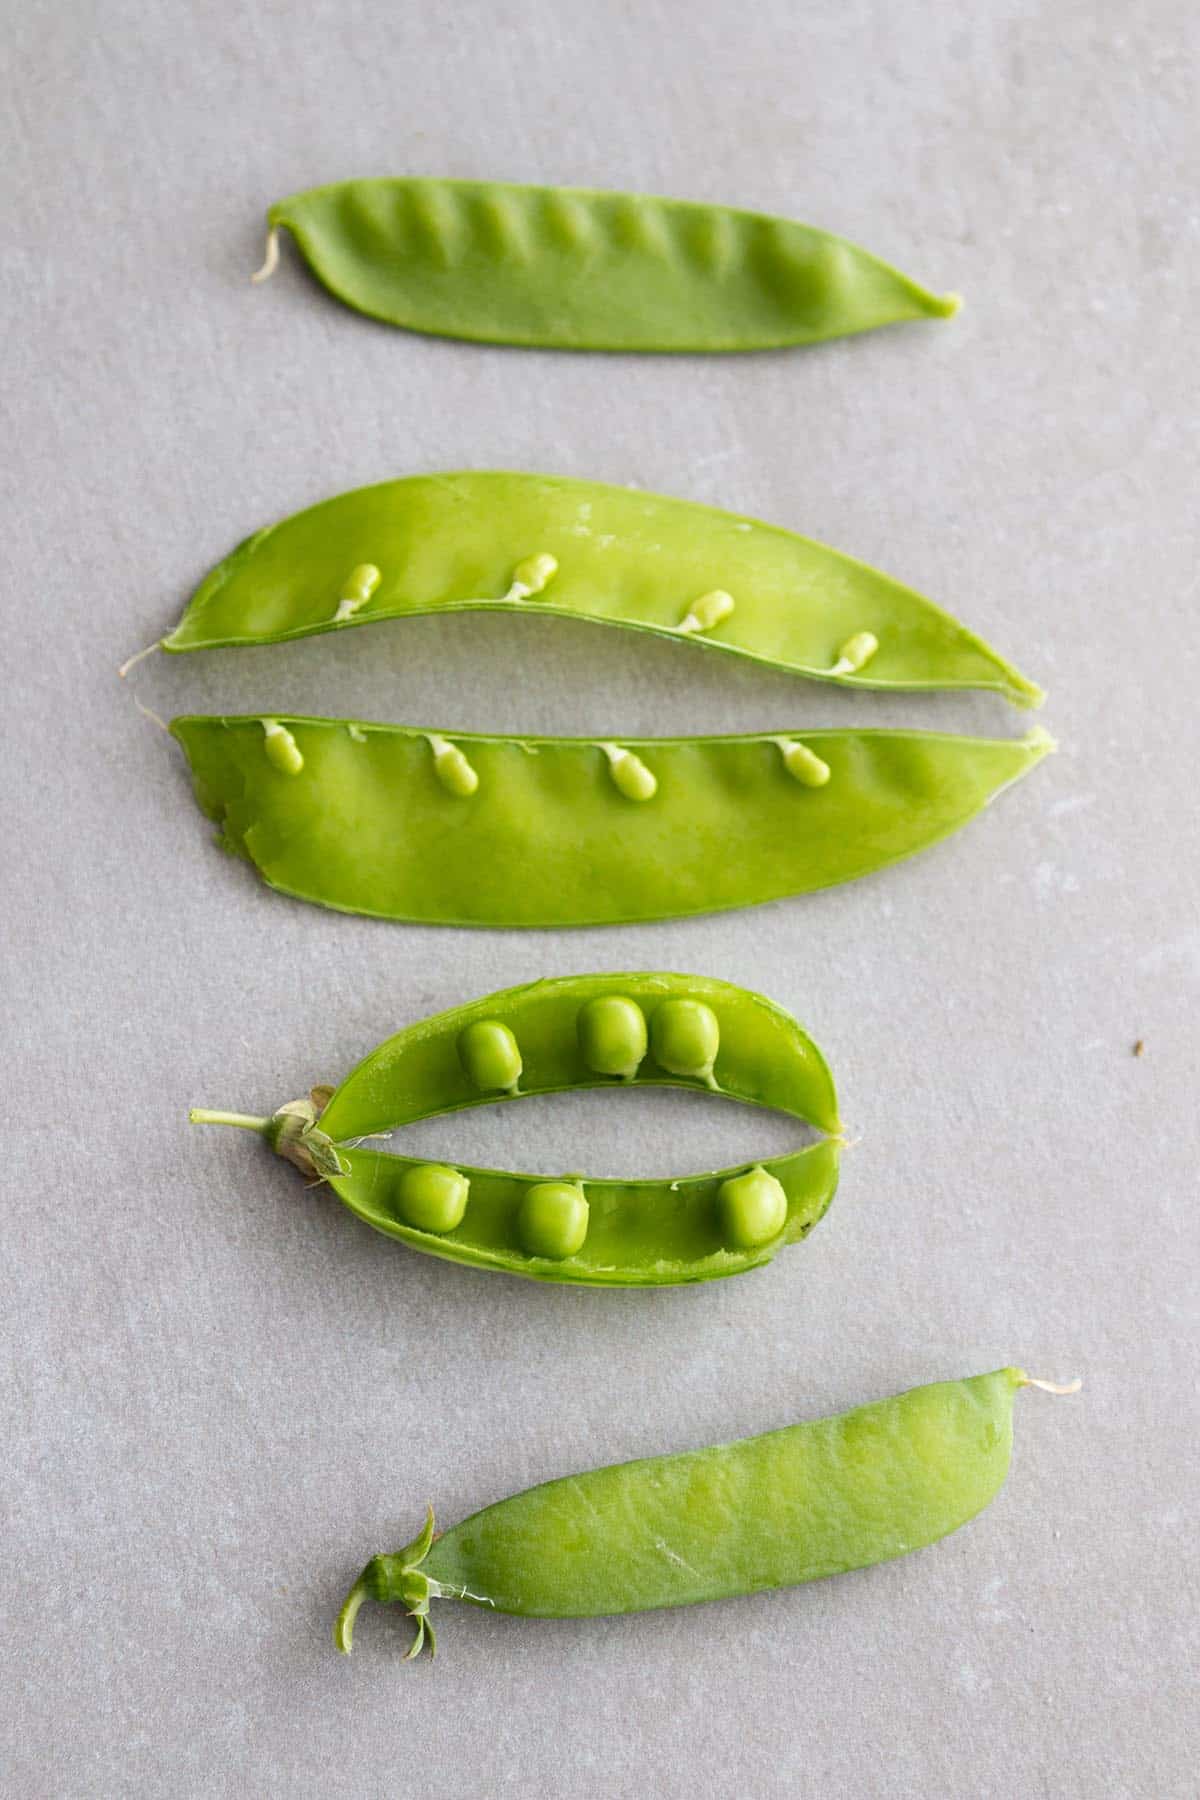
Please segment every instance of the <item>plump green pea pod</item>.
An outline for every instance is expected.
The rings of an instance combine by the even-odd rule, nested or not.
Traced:
[[[1019,706],[1040,705],[1042,692],[973,633],[914,590],[828,547],[783,529],[713,508],[587,481],[507,472],[460,472],[407,478],[344,493],[252,535],[207,576],[161,647],[170,652],[275,642],[387,619],[463,610],[542,612],[631,628],[723,650],[807,677],[853,686],[895,690],[992,689]]]
[[[267,259],[255,279],[266,279],[278,263],[278,230],[288,229],[320,282],[345,304],[376,319],[415,331],[484,342],[583,350],[729,352],[814,343],[912,318],[953,316],[961,303],[956,295],[939,296],[847,241],[806,225],[744,210],[633,194],[426,178],[345,181],[295,195],[270,206]]]
[[[442,1229],[412,1225],[403,1185],[407,1172],[432,1166],[367,1147],[339,1151],[341,1171],[326,1178],[339,1197],[363,1222],[416,1250],[459,1264],[555,1283],[595,1287],[651,1287],[697,1283],[747,1272],[771,1261],[781,1248],[804,1239],[829,1209],[838,1184],[839,1143],[829,1140],[753,1165],[667,1180],[608,1181],[573,1176],[561,1179],[459,1165],[452,1171],[467,1183],[466,1208],[457,1222]],[[725,1191],[746,1180],[769,1181],[778,1197],[779,1213],[747,1234],[730,1225],[723,1202]],[[555,1238],[565,1188],[582,1197],[570,1219],[570,1239]],[[531,1223],[528,1196],[547,1189],[545,1211]]]
[[[337,909],[414,922],[487,926],[559,926],[628,922],[710,912],[773,900],[856,878],[915,853],[957,829],[1054,747],[1044,731],[1013,741],[910,732],[838,730],[734,737],[606,741],[452,735],[477,780],[469,794],[444,782],[436,748],[450,739],[409,727],[293,717],[268,721],[289,733],[302,765],[291,773],[267,752],[262,717],[178,717],[170,727],[191,764],[198,804],[220,827],[223,847],[249,860],[272,888]],[[621,783],[615,757],[631,757],[654,781],[649,795]],[[796,767],[798,743],[811,755]]]
[[[1078,1387],[1037,1382],[1015,1367],[924,1386],[840,1415],[701,1450],[628,1462],[545,1483],[486,1508],[437,1537],[431,1507],[422,1534],[398,1554],[373,1557],[351,1590],[335,1625],[335,1644],[348,1654],[358,1611],[366,1599],[402,1604],[416,1625],[410,1658],[435,1642],[429,1611],[433,1599],[455,1599],[525,1617],[593,1617],[703,1602],[785,1587],[895,1558],[946,1536],[980,1512],[1001,1488],[1010,1466],[1013,1398],[1022,1385],[1069,1393]]]
[[[335,1089],[319,1088],[266,1118],[194,1109],[192,1121],[252,1127],[307,1174],[325,1179],[351,1210],[381,1232],[443,1259],[548,1281],[605,1286],[648,1286],[703,1281],[756,1268],[808,1233],[823,1215],[836,1191],[841,1133],[834,1082],[821,1052],[793,1018],[763,996],[713,978],[660,972],[573,976],[541,981],[496,993],[405,1028],[372,1051]],[[827,1141],[771,1161],[673,1180],[624,1182],[529,1175],[419,1161],[362,1143],[423,1118],[501,1100],[593,1086],[699,1086],[735,1100],[782,1111],[830,1134]]]

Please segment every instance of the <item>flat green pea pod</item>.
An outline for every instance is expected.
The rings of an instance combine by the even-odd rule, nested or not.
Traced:
[[[219,827],[222,846],[253,863],[270,887],[336,909],[405,921],[480,926],[567,926],[651,920],[748,906],[853,879],[911,855],[953,832],[1055,747],[1042,730],[1015,741],[912,732],[841,730],[730,737],[610,741],[452,734],[473,782],[445,779],[447,735],[420,729],[325,719],[197,716],[176,718],[170,728],[189,759],[199,806]]]
[[[435,1599],[459,1600],[517,1616],[551,1618],[615,1615],[757,1593],[879,1563],[933,1543],[969,1521],[991,1501],[1005,1481],[1011,1459],[1013,1396],[1024,1385],[1067,1394],[1080,1386],[1037,1382],[1015,1367],[923,1386],[837,1416],[698,1451],[639,1460],[545,1483],[478,1511],[460,1525],[437,1536],[431,1506],[422,1533],[400,1552],[373,1557],[351,1590],[335,1623],[335,1644],[349,1654],[356,1616],[366,1599],[403,1605],[416,1627],[408,1658],[436,1645],[429,1604]]]
[[[832,1076],[817,1046],[790,1015],[762,996],[713,978],[667,973],[627,973],[562,977],[505,990],[408,1027],[377,1047],[334,1089],[323,1087],[265,1117],[193,1109],[192,1121],[252,1128],[312,1178],[323,1179],[364,1222],[418,1250],[461,1264],[555,1282],[595,1286],[660,1286],[703,1281],[747,1271],[770,1261],[781,1247],[804,1238],[826,1211],[836,1191],[842,1132]],[[784,1112],[830,1135],[825,1141],[771,1161],[671,1180],[619,1181],[548,1177],[420,1161],[363,1144],[420,1119],[495,1101],[600,1086],[636,1086],[702,1087],[735,1100]]]
[[[278,264],[278,230],[288,229],[320,282],[345,304],[378,320],[418,332],[495,343],[583,350],[731,352],[810,344],[912,318],[953,316],[961,303],[956,295],[938,296],[849,242],[805,225],[744,210],[633,194],[459,180],[396,178],[341,182],[295,195],[270,206],[266,261],[253,279],[265,280]]]
[[[170,652],[275,642],[390,619],[464,610],[538,612],[622,626],[733,653],[804,677],[883,690],[987,688],[1020,706],[1040,705],[1042,692],[968,629],[914,590],[824,545],[756,520],[692,503],[580,480],[507,472],[460,472],[405,478],[342,494],[253,534],[207,576],[161,647]]]

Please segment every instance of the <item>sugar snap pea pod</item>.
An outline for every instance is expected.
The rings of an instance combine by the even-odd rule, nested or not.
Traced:
[[[842,1132],[832,1076],[821,1051],[793,1017],[766,997],[726,981],[684,972],[616,972],[545,979],[496,992],[408,1026],[373,1049],[333,1091],[323,1108],[321,1127],[337,1144],[492,1100],[600,1086],[663,1085],[706,1088],[724,1096],[791,1115],[834,1137]]]
[[[729,352],[814,343],[907,319],[952,317],[961,303],[956,295],[937,296],[855,245],[807,225],[738,209],[634,194],[429,178],[351,180],[300,193],[270,206],[267,257],[255,280],[267,279],[278,262],[278,230],[289,229],[318,280],[349,307],[390,324],[425,333],[496,343],[583,350]]]
[[[1054,747],[1041,730],[1015,741],[910,732],[839,730],[733,737],[608,741],[484,736],[324,719],[192,716],[170,725],[191,765],[198,804],[220,827],[223,847],[248,859],[275,889],[334,908],[406,921],[464,925],[561,926],[650,920],[740,907],[851,880],[912,854],[956,830]]]
[[[1011,1459],[1013,1396],[1024,1385],[1071,1393],[1079,1386],[1037,1382],[1015,1367],[923,1386],[843,1414],[702,1450],[623,1463],[544,1483],[485,1508],[442,1535],[435,1534],[432,1506],[419,1537],[396,1554],[373,1557],[350,1591],[335,1624],[335,1644],[350,1653],[356,1617],[365,1599],[402,1604],[416,1626],[409,1658],[436,1644],[429,1609],[433,1599],[455,1599],[524,1617],[593,1617],[698,1603],[785,1587],[889,1560],[937,1541],[977,1515],[1002,1487]]]
[[[451,1169],[364,1147],[339,1152],[341,1171],[328,1177],[329,1185],[361,1220],[412,1248],[452,1262],[551,1282],[592,1286],[649,1287],[701,1282],[745,1272],[769,1262],[783,1246],[802,1240],[822,1218],[837,1191],[839,1144],[829,1139],[786,1156],[743,1167],[670,1180],[609,1181],[519,1174],[459,1165]],[[741,1192],[747,1183],[765,1196],[761,1204]]]
[[[508,472],[462,472],[405,478],[342,494],[253,534],[207,576],[161,647],[171,652],[273,642],[389,619],[460,610],[543,612],[633,628],[730,652],[807,677],[880,689],[978,688],[994,690],[1021,707],[1040,704],[1041,691],[964,626],[913,590],[843,554],[786,530],[706,506],[586,481]]]
[[[575,1284],[639,1286],[700,1281],[756,1268],[808,1233],[827,1208],[836,1190],[841,1129],[832,1077],[818,1048],[791,1016],[762,996],[712,978],[668,973],[626,973],[563,977],[510,988],[408,1027],[372,1051],[335,1089],[320,1088],[264,1118],[195,1109],[192,1121],[254,1127],[286,1158],[329,1185],[365,1222],[417,1249],[471,1266]],[[769,1162],[674,1180],[618,1182],[573,1177],[564,1180],[420,1161],[362,1144],[412,1121],[497,1100],[578,1088],[635,1085],[701,1086],[731,1098],[785,1112],[832,1134],[829,1141]]]

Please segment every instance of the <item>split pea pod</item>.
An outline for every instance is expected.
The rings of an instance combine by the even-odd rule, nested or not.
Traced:
[[[1011,1460],[1013,1396],[1024,1385],[1073,1393],[1009,1367],[988,1374],[922,1386],[844,1414],[693,1452],[636,1460],[545,1483],[485,1508],[442,1535],[435,1534],[432,1506],[421,1534],[399,1553],[373,1557],[347,1596],[333,1632],[338,1649],[350,1652],[356,1616],[366,1599],[402,1605],[416,1627],[408,1658],[436,1645],[429,1605],[436,1599],[458,1600],[523,1617],[593,1617],[698,1603],[785,1587],[893,1559],[949,1535],[980,1512],[1003,1486]]]
[[[914,590],[843,554],[787,530],[705,506],[588,481],[506,472],[460,472],[395,480],[342,494],[253,534],[207,576],[161,647],[170,652],[275,642],[387,619],[465,610],[530,612],[589,619],[719,649],[813,679],[891,690],[979,688],[993,690],[1020,707],[1040,704],[1041,691],[968,629]]]
[[[703,1281],[760,1267],[786,1244],[802,1239],[822,1217],[836,1191],[841,1129],[832,1077],[819,1049],[791,1016],[760,995],[713,978],[667,973],[569,976],[504,990],[406,1028],[377,1047],[335,1088],[318,1088],[266,1118],[193,1109],[192,1121],[255,1128],[281,1155],[328,1184],[363,1221],[418,1250],[459,1263],[550,1281],[599,1286],[653,1286]],[[362,1144],[419,1119],[530,1094],[633,1085],[693,1087],[788,1114],[831,1136],[790,1155],[706,1174],[659,1181],[615,1181],[527,1175],[421,1161]]]
[[[411,331],[495,343],[580,350],[728,352],[810,344],[912,318],[953,316],[960,303],[956,295],[937,296],[856,245],[802,223],[724,206],[594,190],[410,177],[347,181],[299,193],[270,206],[267,257],[254,279],[266,279],[278,264],[278,231],[288,229],[318,280],[346,306]]]
[[[1014,741],[911,732],[836,730],[707,738],[627,740],[498,737],[321,719],[201,716],[176,718],[170,728],[189,760],[199,807],[219,825],[222,846],[253,863],[270,887],[332,908],[400,920],[458,925],[563,926],[650,920],[747,906],[854,879],[913,854],[956,830],[1054,748],[1044,731]]]

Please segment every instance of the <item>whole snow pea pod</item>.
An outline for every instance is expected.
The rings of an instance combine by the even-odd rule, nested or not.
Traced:
[[[913,590],[843,554],[786,530],[706,506],[587,481],[508,472],[463,472],[391,481],[340,495],[251,535],[206,577],[162,646],[167,652],[269,643],[383,620],[456,610],[534,611],[624,626],[723,650],[814,679],[881,689],[978,688],[994,690],[1019,706],[1039,705],[1042,692],[964,626]]]
[[[498,737],[323,719],[195,716],[176,718],[171,726],[191,765],[198,804],[221,828],[222,845],[253,863],[271,887],[333,908],[414,922],[523,926],[617,923],[710,912],[776,899],[856,878],[914,853],[961,827],[997,793],[1030,770],[1054,745],[1040,730],[1018,741],[851,729],[707,738],[624,740]]]
[[[278,263],[278,230],[289,229],[318,280],[343,303],[374,318],[415,331],[494,343],[583,350],[727,352],[810,344],[911,318],[952,316],[961,303],[956,295],[938,296],[846,240],[789,220],[716,205],[593,190],[421,178],[345,181],[294,195],[269,207],[267,257],[255,280],[266,279]]]
[[[1037,1382],[1015,1367],[923,1386],[842,1414],[707,1449],[623,1463],[544,1483],[485,1508],[444,1534],[435,1535],[432,1507],[420,1536],[398,1553],[373,1557],[352,1588],[336,1621],[337,1648],[350,1652],[356,1615],[366,1599],[401,1603],[416,1625],[409,1658],[436,1644],[429,1609],[433,1599],[455,1599],[524,1617],[593,1617],[703,1602],[784,1587],[888,1560],[933,1542],[965,1524],[988,1504],[1006,1480],[1011,1455],[1013,1399],[1022,1385],[1072,1393],[1078,1386]]]
[[[364,1221],[418,1249],[460,1263],[562,1283],[637,1286],[702,1281],[756,1267],[808,1233],[827,1208],[836,1190],[841,1129],[832,1079],[821,1052],[791,1016],[762,996],[712,978],[668,973],[628,973],[563,977],[501,991],[406,1028],[372,1051],[335,1089],[321,1088],[265,1117],[193,1109],[192,1121],[255,1128],[286,1158],[328,1184]],[[560,1179],[432,1163],[361,1145],[415,1120],[494,1101],[580,1088],[636,1085],[703,1087],[729,1098],[785,1112],[831,1134],[829,1141],[764,1163],[660,1182]]]

